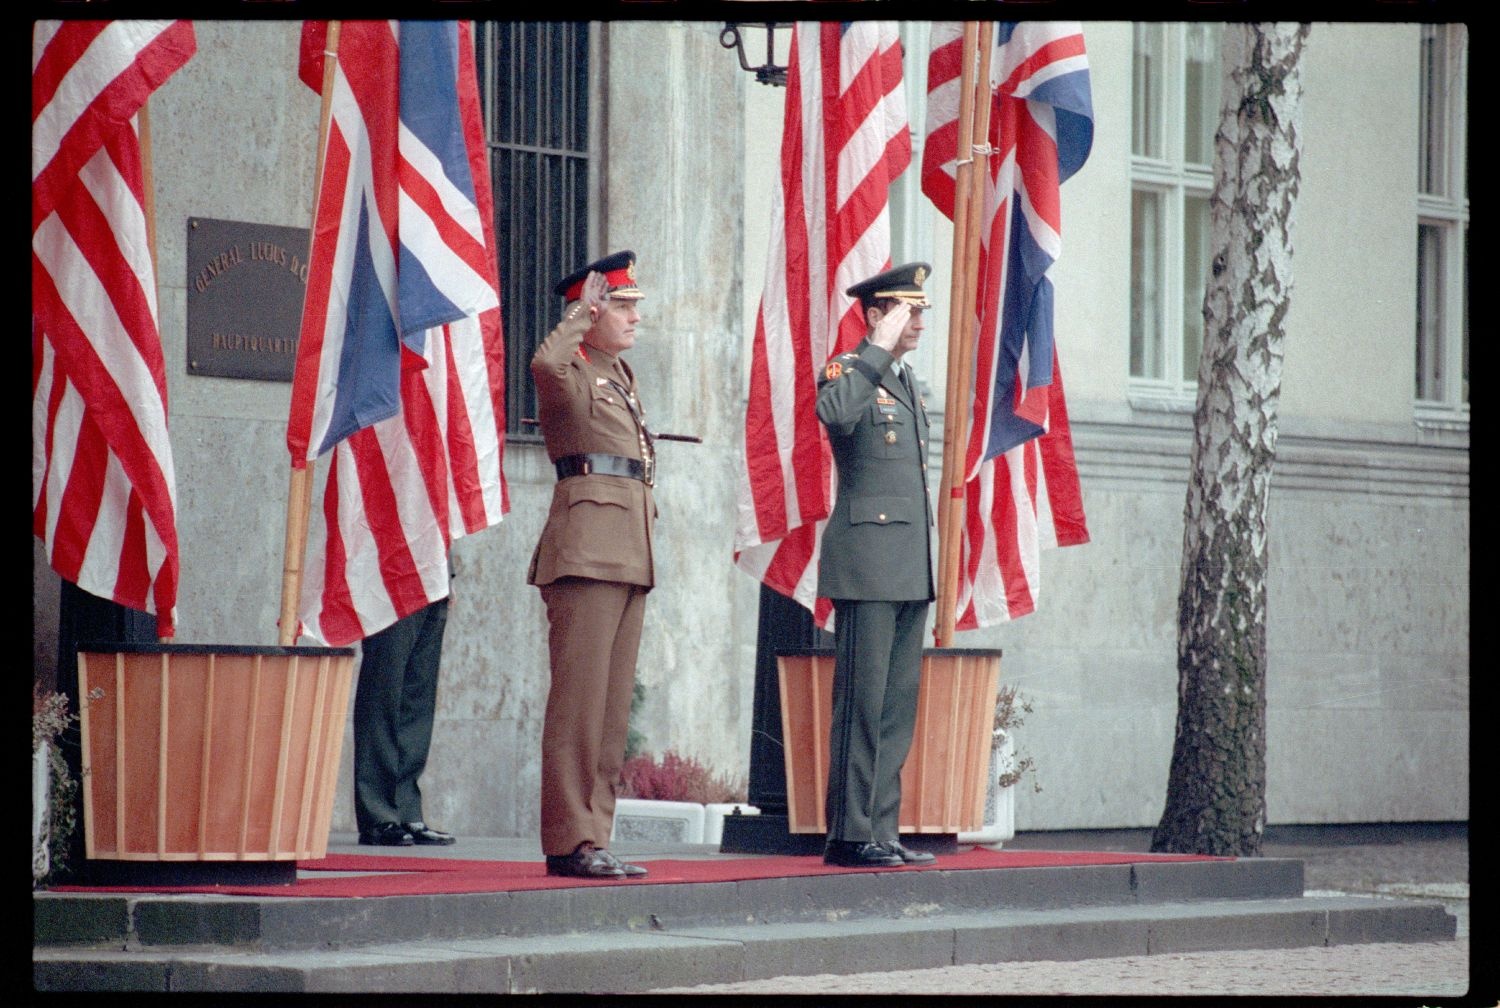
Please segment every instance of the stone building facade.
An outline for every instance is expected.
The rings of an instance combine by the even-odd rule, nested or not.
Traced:
[[[1419,146],[1428,141],[1418,24],[1314,24],[1305,50],[1303,179],[1271,513],[1268,752],[1271,823],[1467,820],[1469,731],[1469,475],[1467,390],[1435,403],[1415,398],[1424,225],[1450,223],[1419,175]],[[704,443],[660,447],[658,588],[650,596],[639,674],[646,690],[636,724],[652,750],[677,749],[732,775],[747,772],[758,586],[732,565],[731,550],[750,336],[760,287],[784,91],[758,85],[718,43],[719,22],[623,21],[591,26],[588,250],[636,249],[644,300],[638,347],[629,354],[655,427],[701,435]],[[1174,729],[1176,601],[1191,424],[1191,391],[1142,380],[1131,364],[1132,309],[1145,283],[1138,270],[1141,209],[1185,190],[1181,180],[1135,150],[1143,67],[1192,62],[1190,37],[1163,34],[1159,52],[1127,22],[1086,23],[1097,132],[1089,164],[1064,187],[1064,248],[1056,270],[1058,337],[1092,542],[1045,553],[1039,611],[1016,622],[962,635],[957,646],[1003,648],[1002,672],[1034,705],[1018,742],[1036,760],[1039,791],[1021,788],[1016,821],[1021,830],[1151,826],[1161,810]],[[319,99],[296,79],[298,22],[198,21],[198,56],[151,101],[160,295],[182,544],[180,643],[275,644],[289,463],[284,442],[289,383],[191,375],[186,361],[187,221],[195,216],[303,228],[311,220]],[[524,577],[554,480],[539,438],[518,428],[504,453],[512,510],[502,524],[454,545],[454,589],[431,759],[423,783],[428,819],[462,835],[529,835],[536,829],[541,719],[547,684],[544,608]],[[945,289],[951,237],[912,187],[897,205],[893,258],[931,260]],[[40,677],[54,664],[57,582],[35,547],[35,661]],[[940,414],[947,314],[935,309],[916,362]],[[909,101],[916,116],[925,31],[906,25]],[[347,747],[334,829],[353,829]]]

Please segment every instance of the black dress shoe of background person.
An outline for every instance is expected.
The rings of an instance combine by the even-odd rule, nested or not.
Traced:
[[[546,855],[546,874],[556,876],[587,878],[624,878],[625,872],[608,852],[585,840],[569,855]]]
[[[413,836],[402,824],[395,822],[385,822],[360,832],[358,843],[364,845],[395,846],[411,846],[416,842]]]
[[[415,843],[419,845],[452,845],[456,839],[454,835],[433,828],[421,821],[404,823],[405,830],[411,834]]]
[[[609,851],[601,848],[597,851],[608,859],[610,863],[619,868],[626,877],[640,877],[647,875],[647,869],[642,866],[621,861]]]
[[[837,840],[830,840],[825,849],[824,864],[846,867],[895,867],[904,865],[903,860],[880,843],[873,843]]]
[[[887,841],[880,843],[884,848],[901,859],[903,863],[910,865],[925,865],[934,863],[937,859],[932,853],[914,850],[904,846],[898,841]]]

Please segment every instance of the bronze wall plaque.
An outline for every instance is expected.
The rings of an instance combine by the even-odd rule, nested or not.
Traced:
[[[284,381],[292,380],[306,285],[309,229],[194,217],[187,220],[187,372],[194,375]]]

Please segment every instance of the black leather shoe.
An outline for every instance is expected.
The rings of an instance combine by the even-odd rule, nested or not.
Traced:
[[[836,840],[832,840],[827,843],[824,855],[824,864],[846,867],[897,867],[905,864],[900,857],[886,849],[882,844]]]
[[[395,822],[385,822],[360,832],[358,843],[364,845],[397,846],[411,846],[416,842],[413,836],[402,824]]]
[[[607,851],[594,847],[590,842],[583,842],[571,854],[558,856],[546,855],[546,871],[547,875],[586,878],[623,878],[625,873],[614,861]]]
[[[934,863],[937,859],[932,853],[914,850],[904,846],[898,841],[886,841],[881,844],[886,850],[900,858],[904,864],[913,865],[925,865]]]
[[[419,845],[452,845],[457,838],[453,835],[433,828],[420,821],[404,823],[405,830],[410,833],[415,843]]]
[[[621,870],[625,877],[635,878],[647,875],[647,869],[642,866],[621,861],[606,849],[597,849],[599,853],[609,860],[613,865]]]

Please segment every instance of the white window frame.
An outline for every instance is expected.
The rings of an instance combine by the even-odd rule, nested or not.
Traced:
[[[1440,276],[1435,297],[1439,384],[1434,395],[1421,399],[1417,395],[1418,374],[1413,379],[1413,413],[1418,426],[1468,428],[1471,410],[1464,384],[1464,359],[1468,345],[1467,240],[1469,225],[1469,200],[1467,190],[1467,28],[1464,24],[1422,25],[1422,39],[1434,30],[1445,35],[1446,64],[1438,78],[1447,82],[1443,96],[1443,147],[1435,154],[1444,160],[1437,168],[1442,192],[1420,192],[1425,183],[1420,170],[1417,205],[1418,275],[1423,271],[1421,235],[1423,228],[1435,228],[1439,235]],[[1417,330],[1414,334],[1414,366],[1420,369],[1421,347],[1417,339],[1426,309],[1419,298],[1416,307]],[[1428,109],[1425,102],[1419,102],[1419,144],[1425,144]],[[1426,69],[1419,49],[1418,73],[1424,75]],[[1425,161],[1423,148],[1418,147],[1419,170]]]
[[[1156,23],[1162,30],[1161,84],[1154,108],[1146,110],[1161,131],[1162,154],[1156,157],[1132,150],[1130,167],[1132,192],[1150,192],[1159,198],[1161,209],[1159,217],[1161,285],[1155,292],[1161,305],[1159,329],[1155,334],[1163,364],[1161,375],[1128,375],[1128,398],[1133,407],[1174,412],[1192,412],[1196,403],[1196,368],[1189,374],[1183,362],[1184,295],[1187,284],[1185,257],[1188,198],[1209,199],[1213,185],[1213,163],[1188,163],[1185,158],[1187,24],[1183,23]],[[1138,95],[1133,94],[1132,123],[1140,112]],[[1135,310],[1135,278],[1132,274],[1130,296]],[[1208,113],[1217,119],[1217,106]],[[1132,55],[1136,50],[1132,35]]]

